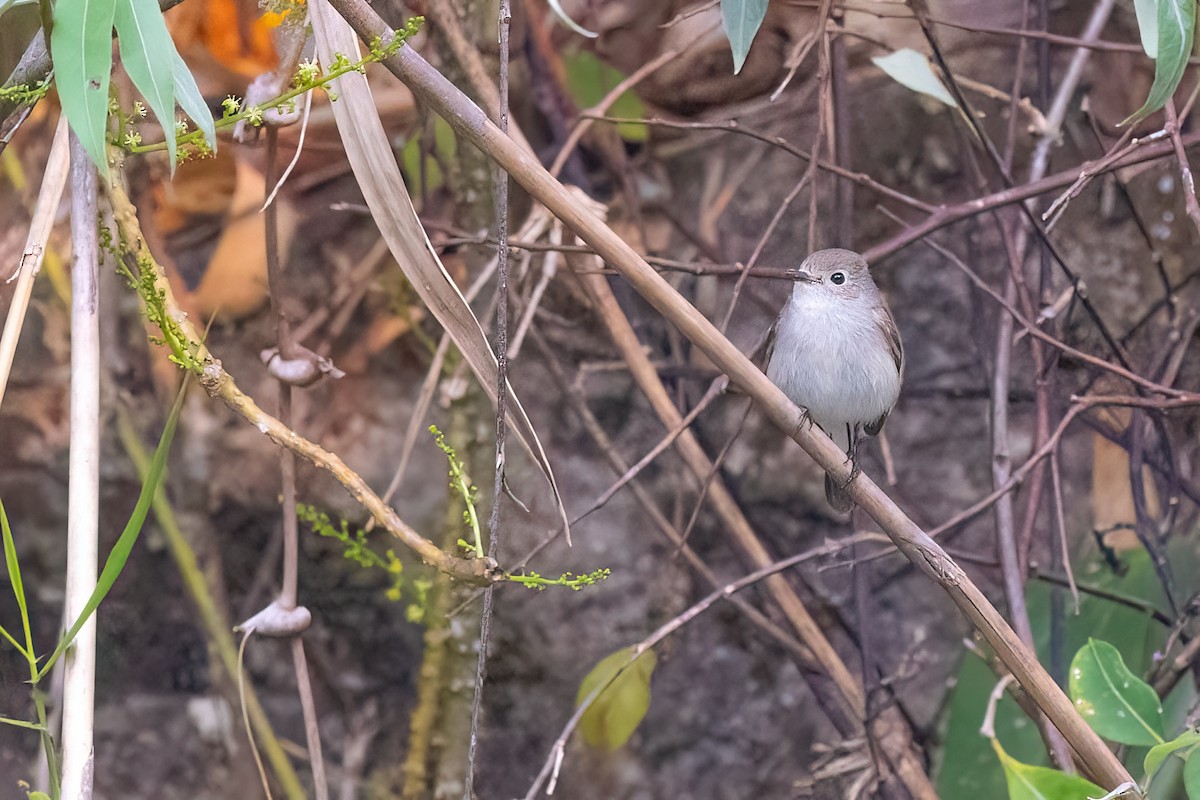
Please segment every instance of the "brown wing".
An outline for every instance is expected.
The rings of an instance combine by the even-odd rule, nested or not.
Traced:
[[[876,308],[876,315],[881,333],[893,359],[898,373],[902,374],[904,361],[903,346],[898,329],[889,308],[881,301]],[[876,436],[881,432],[889,412],[885,412],[880,418],[863,426],[863,432],[870,436]]]
[[[876,315],[880,330],[889,349],[898,373],[902,373],[904,360],[903,346],[898,329],[889,308],[882,301],[876,308]]]

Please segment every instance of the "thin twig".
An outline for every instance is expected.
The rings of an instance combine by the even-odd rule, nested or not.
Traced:
[[[952,205],[938,207],[929,217],[918,223],[908,226],[897,234],[863,252],[868,262],[873,263],[890,255],[942,228],[1002,206],[1015,204],[1074,184],[1082,175],[1093,176],[1172,155],[1173,147],[1164,134],[1142,137],[1132,150],[1115,159],[1103,158],[1056,173],[1040,180],[1003,189],[987,195]],[[1200,131],[1194,131],[1180,138],[1186,148],[1200,143]]]
[[[1164,107],[1166,118],[1165,128],[1168,133],[1178,165],[1184,192],[1184,199],[1186,212],[1196,228],[1200,232],[1200,203],[1197,199],[1195,183],[1188,159],[1181,138],[1180,122],[1172,99],[1168,99]]]
[[[917,210],[932,214],[937,212],[939,208],[880,183],[865,173],[853,172],[796,147],[782,137],[747,128],[735,119],[713,122],[700,122],[653,118],[615,117],[583,113],[581,117],[597,119],[614,124],[643,125],[649,127],[661,127],[688,130],[712,130],[740,134],[776,147],[806,162],[815,161],[818,168],[844,178]]]
[[[972,283],[991,297],[1031,335],[1045,342],[1066,355],[1122,378],[1141,388],[1157,394],[1180,399],[1200,398],[1200,395],[1176,389],[1147,379],[1125,368],[1070,346],[1044,331],[1034,323],[1026,318],[1009,300],[987,284],[955,254],[931,239],[926,239],[924,244],[939,253],[962,271],[970,279]]]
[[[269,201],[283,177],[275,177],[278,170],[278,128],[267,125],[266,132],[267,145],[265,185],[270,188],[264,207],[265,242],[270,300],[277,324],[277,344],[281,359],[290,360],[296,357],[297,350],[282,303],[283,281],[278,220],[278,205]],[[298,523],[296,511],[296,463],[294,451],[284,448],[279,450],[282,491],[281,516],[283,540],[281,589],[276,601],[286,612],[298,608]],[[316,800],[328,800],[328,787],[321,746],[319,725],[300,630],[290,636],[294,671],[302,711]],[[279,421],[289,429],[292,425],[292,385],[279,378]]]
[[[505,446],[508,373],[509,250],[508,245],[509,206],[508,175],[501,167],[494,170],[494,197],[497,225],[497,289],[496,327],[494,349],[497,360],[496,409],[495,426],[496,433],[493,493],[488,525],[488,556],[495,561],[500,541],[500,518],[505,476]],[[485,587],[480,624],[479,643],[464,782],[464,800],[475,800],[474,783],[481,711],[495,592],[493,585]],[[509,43],[511,20],[510,0],[500,0],[498,16],[499,48],[498,126],[502,135],[508,136],[509,116]]]
[[[698,417],[711,403],[723,394],[728,385],[728,378],[721,376],[712,382],[706,392],[689,412],[681,420],[679,424],[675,426],[635,464],[624,471],[620,478],[601,494],[583,511],[572,520],[572,526],[603,506],[621,489],[634,479],[662,453],[673,444],[676,440]]]
[[[666,50],[623,79],[596,104],[582,113],[557,154],[549,172],[557,177],[579,142],[598,118],[602,117],[617,100],[643,80],[680,55],[696,42],[703,38],[698,36],[687,47]]]
[[[1070,558],[1068,538],[1065,521],[1063,496],[1057,452],[1052,452],[1050,456],[1050,471],[1052,478],[1056,526],[1060,547],[1062,564],[1074,604],[1074,613],[1078,616],[1080,609],[1080,601],[1079,590],[1076,584]]]

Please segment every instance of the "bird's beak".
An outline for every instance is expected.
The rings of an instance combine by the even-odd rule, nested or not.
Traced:
[[[788,271],[788,276],[798,282],[815,283],[819,282],[819,279],[807,270],[800,268]]]

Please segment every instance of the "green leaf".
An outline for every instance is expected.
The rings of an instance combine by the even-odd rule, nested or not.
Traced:
[[[10,585],[17,603],[25,638],[25,646],[20,645],[7,630],[0,626],[0,632],[27,660],[32,657],[33,647],[25,592],[14,540],[8,519],[2,502],[0,502],[0,535],[2,535],[5,561]]]
[[[1157,0],[1134,0],[1134,4],[1141,42],[1146,55],[1152,59],[1157,58],[1158,37]]]
[[[647,711],[650,699],[650,679],[658,658],[652,650],[647,650],[634,660],[634,647],[628,647],[611,654],[600,661],[581,682],[576,701],[577,707],[598,688],[601,692],[580,719],[580,727],[585,742],[592,747],[614,751],[624,745],[640,723]]]
[[[67,633],[61,638],[54,651],[38,673],[38,680],[44,678],[57,660],[69,646],[80,630],[112,588],[124,567],[138,538],[165,469],[166,460],[182,408],[188,384],[186,378],[179,391],[161,436],[149,469],[143,481],[139,497],[131,516],[124,529],[106,560],[93,592]]]
[[[1163,743],[1162,708],[1157,695],[1151,687],[1129,670],[1117,649],[1107,642],[1092,639],[1078,651],[1070,666],[1069,691],[1077,710],[1095,731],[1109,740],[1132,745],[1155,745]]]
[[[626,77],[620,71],[602,62],[592,52],[578,51],[564,56],[567,90],[580,108],[589,108],[595,106]],[[640,98],[632,91],[625,91],[610,107],[607,113],[612,117],[645,119],[645,110]],[[622,123],[617,125],[617,130],[622,139],[633,142],[641,142],[647,140],[647,126],[640,124]]]
[[[1173,740],[1154,746],[1148,751],[1144,760],[1144,770],[1147,781],[1152,778],[1163,761],[1171,754],[1181,749],[1200,744],[1200,731],[1192,729],[1185,731]]]
[[[132,81],[160,122],[167,145],[172,174],[176,163],[175,138],[175,105],[173,64],[174,46],[157,3],[153,0],[117,0],[114,19],[122,62]]]
[[[948,106],[957,108],[958,104],[940,80],[926,56],[910,48],[903,48],[886,56],[872,57],[872,62],[899,83],[916,92],[931,97]]]
[[[1189,800],[1200,800],[1200,754],[1200,750],[1192,750],[1186,761],[1183,772],[1183,780],[1185,789]]]
[[[743,67],[754,39],[764,19],[769,0],[720,0],[724,27],[731,46],[734,63],[734,74],[738,74]]]
[[[51,800],[51,796],[39,791],[29,792],[28,800]]]
[[[95,163],[101,175],[107,179],[108,172],[105,150],[110,78],[112,63],[112,32],[116,0],[57,0],[54,11],[54,24],[50,44],[55,73],[55,81],[63,109],[73,131]]]
[[[197,125],[204,134],[206,142],[211,150],[216,151],[217,145],[214,122],[210,111],[197,85],[194,76],[172,43],[172,71],[176,98],[181,108]]]
[[[1119,124],[1124,125],[1135,123],[1164,106],[1174,93],[1184,74],[1192,48],[1196,17],[1196,0],[1157,0],[1157,50],[1154,79],[1148,97],[1140,109]]]
[[[1045,767],[1027,765],[1009,757],[996,738],[991,742],[1003,767],[1007,783],[1009,800],[1080,800],[1103,797],[1106,793],[1104,789],[1080,777]]]

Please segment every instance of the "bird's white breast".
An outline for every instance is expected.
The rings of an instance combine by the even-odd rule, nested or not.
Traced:
[[[845,447],[845,425],[865,425],[876,421],[894,406],[899,396],[901,379],[889,344],[879,326],[872,304],[864,297],[852,298],[832,297],[818,289],[793,293],[778,322],[774,349],[766,373],[793,401],[807,409],[813,420]]]

